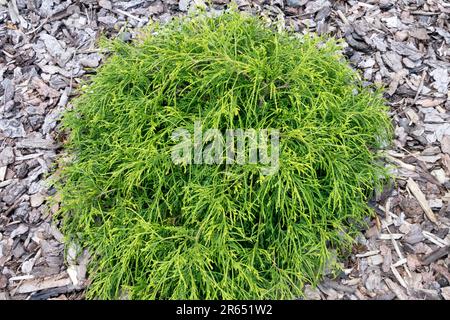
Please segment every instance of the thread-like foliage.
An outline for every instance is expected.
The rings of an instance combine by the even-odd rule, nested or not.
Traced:
[[[379,90],[363,86],[342,56],[338,42],[314,36],[300,36],[273,30],[257,18],[230,12],[215,18],[202,16],[178,19],[164,26],[154,25],[138,40],[129,45],[118,40],[109,44],[112,54],[84,88],[74,103],[75,108],[64,115],[63,125],[70,133],[67,144],[72,160],[63,164],[60,185],[62,227],[68,238],[88,248],[92,254],[88,298],[116,299],[124,294],[133,299],[241,299],[292,298],[300,296],[305,282],[316,283],[322,275],[332,248],[340,254],[349,247],[364,218],[372,213],[367,201],[388,175],[373,153],[391,138],[391,125]],[[259,164],[233,165],[178,165],[171,160],[172,132],[181,126],[192,131],[195,120],[201,120],[204,129],[255,128],[275,128],[281,131],[279,171],[272,175],[263,175]]]

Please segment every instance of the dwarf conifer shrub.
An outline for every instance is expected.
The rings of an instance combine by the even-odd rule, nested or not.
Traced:
[[[391,125],[379,90],[362,86],[357,74],[347,65],[335,40],[275,31],[256,18],[230,12],[215,18],[201,16],[175,20],[166,26],[153,25],[138,41],[128,44],[118,41],[110,42],[111,56],[83,88],[72,109],[64,115],[63,125],[70,133],[67,144],[72,160],[63,164],[59,187],[62,204],[60,214],[66,236],[91,251],[89,298],[116,299],[124,294],[133,299],[229,299],[292,298],[300,296],[305,282],[314,283],[322,276],[332,249],[341,255],[349,247],[364,218],[371,214],[368,202],[374,190],[381,187],[387,176],[374,151],[390,140]],[[202,130],[215,129],[222,133],[229,129],[279,129],[279,146],[267,148],[280,153],[276,170],[268,174],[261,163],[195,163],[186,158],[182,162],[173,160],[174,147],[178,142],[172,135],[179,127],[192,134],[196,123],[201,122]],[[203,141],[200,145],[204,153],[211,141]],[[199,146],[186,144],[189,150]]]

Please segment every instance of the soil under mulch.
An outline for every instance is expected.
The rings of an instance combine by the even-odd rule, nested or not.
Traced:
[[[293,30],[304,33],[308,31],[332,35],[345,40],[345,53],[367,83],[381,83],[385,85],[396,135],[394,145],[388,153],[388,161],[396,165],[396,185],[377,196],[373,204],[378,215],[360,235],[349,259],[343,263],[344,271],[338,278],[325,279],[317,288],[305,287],[307,299],[450,299],[450,213],[450,103],[449,99],[450,41],[450,4],[439,0],[307,1],[303,0],[241,1],[237,2],[241,10],[264,16]],[[204,6],[202,0],[63,1],[57,0],[0,0],[0,299],[77,299],[83,297],[83,289],[87,286],[86,269],[89,255],[72,244],[63,244],[63,237],[50,217],[58,210],[58,205],[48,206],[46,197],[58,192],[46,183],[49,174],[55,174],[52,166],[61,149],[63,138],[58,132],[58,117],[62,110],[70,107],[70,101],[81,81],[101,64],[102,58],[96,47],[99,36],[118,37],[129,42],[135,35],[135,31],[152,20],[169,21],[173,16],[184,14],[198,6]],[[229,0],[214,0],[208,12],[223,11]]]

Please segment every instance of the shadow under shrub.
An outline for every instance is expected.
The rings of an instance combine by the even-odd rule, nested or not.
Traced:
[[[109,44],[112,54],[84,88],[74,103],[75,109],[64,114],[63,125],[70,133],[67,148],[73,159],[70,163],[61,163],[62,173],[59,186],[62,204],[59,217],[63,219],[63,230],[68,238],[88,248],[92,254],[88,298],[115,299],[124,294],[133,299],[231,299],[292,298],[300,296],[304,282],[315,283],[322,276],[332,249],[340,253],[349,248],[364,218],[372,213],[367,203],[375,189],[380,187],[388,176],[373,152],[390,141],[391,127],[380,91],[363,87],[356,73],[349,68],[335,41],[312,36],[299,37],[289,33],[273,31],[258,19],[231,12],[216,18],[200,17],[176,20],[165,26],[154,25],[137,41],[131,44],[114,41]],[[183,127],[191,131],[196,120],[201,120],[203,128],[278,128],[281,134],[279,170],[271,175],[263,175],[259,164],[233,165],[177,165],[171,160],[172,134],[176,128]]]

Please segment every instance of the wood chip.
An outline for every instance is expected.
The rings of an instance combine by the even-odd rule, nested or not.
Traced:
[[[437,264],[433,264],[432,267],[435,271],[439,273],[446,278],[449,283],[450,281],[450,273],[447,268]]]
[[[406,289],[408,289],[408,286],[405,281],[401,276],[394,265],[391,265],[391,270],[394,275],[400,284]]]
[[[439,224],[437,219],[435,215],[429,206],[425,196],[421,190],[420,189],[417,183],[410,178],[409,178],[407,182],[407,186],[409,190],[417,200],[424,211],[429,220],[434,223],[438,225]]]
[[[423,107],[428,108],[435,107],[444,103],[445,103],[446,99],[430,99],[426,98],[428,99],[420,99],[415,103]]]
[[[441,288],[441,294],[444,299],[448,301],[450,300],[450,286],[446,286],[448,287]]]
[[[409,300],[407,295],[405,294],[403,289],[389,278],[386,278],[385,281],[386,284],[392,292],[394,292],[398,299],[401,300]]]
[[[393,157],[389,155],[386,155],[386,158],[392,162],[407,170],[415,172],[416,168],[414,165],[408,164],[405,163],[400,160]]]
[[[1,166],[0,169],[0,182],[4,181],[6,174],[7,166]]]
[[[436,261],[441,258],[445,257],[446,256],[450,253],[450,246],[448,246],[446,247],[440,248],[434,251],[423,257],[422,262],[423,265],[428,265]]]
[[[327,280],[324,282],[325,286],[326,286],[335,290],[340,291],[347,293],[352,294],[355,292],[355,288],[340,284],[335,281],[329,280]]]
[[[372,250],[374,251],[370,251],[360,254],[359,254],[354,255],[358,258],[362,258],[372,256],[377,254],[381,251],[377,250]]]
[[[72,282],[69,277],[65,277],[61,278],[61,275],[50,277],[42,279],[36,279],[25,281],[19,286],[16,292],[20,294],[34,292],[46,289],[65,286],[70,285]]]
[[[407,260],[408,259],[404,258],[402,259],[401,259],[395,263],[391,265],[393,266],[391,267],[394,267],[395,268],[405,264],[406,262],[407,264]]]
[[[379,234],[378,238],[381,240],[394,240],[401,239],[403,236],[403,234],[398,233],[396,234]]]
[[[444,168],[448,176],[450,176],[450,156],[447,154],[443,154],[442,158],[441,159],[442,163],[444,166]]]
[[[450,245],[450,244],[447,240],[443,239],[442,239],[431,233],[426,231],[422,231],[422,233],[426,239],[427,238],[430,241],[442,248]]]

